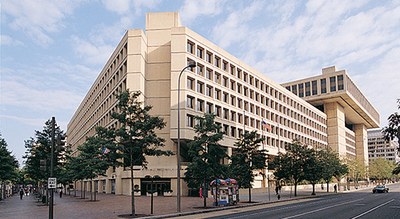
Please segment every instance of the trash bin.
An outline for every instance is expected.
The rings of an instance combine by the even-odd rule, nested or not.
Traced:
[[[42,203],[47,203],[47,196],[43,195],[42,198]]]

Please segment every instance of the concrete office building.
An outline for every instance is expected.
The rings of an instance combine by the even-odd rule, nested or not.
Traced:
[[[327,118],[327,132],[328,138],[327,142],[330,147],[339,153],[340,157],[346,157],[352,159],[356,159],[368,165],[367,134],[367,129],[374,128],[378,128],[380,123],[379,113],[359,90],[347,74],[345,70],[336,71],[335,66],[324,68],[321,75],[283,84],[282,85],[288,90],[302,98],[326,114]]]
[[[324,149],[328,146],[327,114],[277,83],[272,81],[262,74],[198,34],[180,25],[178,13],[148,13],[146,19],[146,30],[128,30],[90,89],[68,125],[68,142],[75,149],[84,142],[86,137],[94,134],[96,126],[115,126],[115,122],[111,120],[110,113],[116,109],[115,94],[126,89],[142,92],[141,100],[146,104],[153,106],[151,114],[162,117],[168,125],[157,134],[166,140],[164,148],[175,152],[177,147],[178,126],[177,122],[178,86],[180,86],[180,114],[181,121],[180,128],[182,147],[194,136],[194,116],[212,112],[217,115],[216,122],[220,124],[225,134],[221,143],[231,155],[234,143],[243,131],[257,130],[261,135],[265,135],[266,140],[263,146],[271,155],[275,155],[294,139],[318,149]],[[144,195],[149,182],[145,175],[162,177],[156,180],[157,189],[172,189],[176,196],[177,176],[177,167],[176,156],[169,157],[149,157],[148,169],[144,170],[139,167],[134,168],[134,184],[139,186]],[[99,192],[121,194],[130,194],[130,178],[129,170],[121,167],[107,170],[107,177],[99,177],[94,183]],[[182,75],[180,84],[178,84],[178,75],[188,64],[190,60],[196,62],[196,68],[186,70]],[[356,130],[363,130],[376,124],[376,120],[365,118],[372,124],[359,126]],[[186,195],[190,192],[182,179],[182,195]],[[262,120],[271,126],[271,130],[262,130]],[[265,182],[258,178],[255,187],[265,186]],[[182,176],[186,165],[184,158],[182,158]],[[354,139],[356,134],[352,131]]]
[[[379,158],[381,158],[398,163],[400,160],[398,148],[399,146],[397,142],[397,141],[390,140],[392,141],[386,141],[383,136],[382,131],[381,129],[377,129],[373,130],[368,130],[368,151],[369,161]]]

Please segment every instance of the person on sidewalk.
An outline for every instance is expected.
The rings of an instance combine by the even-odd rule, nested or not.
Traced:
[[[60,197],[61,198],[62,198],[63,192],[62,188],[61,188],[59,193]]]
[[[24,191],[21,187],[20,189],[19,193],[20,197],[21,201],[23,199]]]
[[[335,183],[334,188],[334,192],[337,193],[337,185]]]

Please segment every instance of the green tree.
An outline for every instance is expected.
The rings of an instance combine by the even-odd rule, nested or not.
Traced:
[[[26,172],[27,176],[31,178],[36,182],[46,182],[50,175],[51,154],[52,136],[52,122],[50,118],[45,124],[42,131],[35,131],[35,138],[31,138],[25,141],[26,153],[24,157],[25,159]],[[54,151],[54,155],[53,160],[54,163],[53,176],[57,178],[61,176],[62,171],[61,171],[63,163],[65,159],[64,153],[65,147],[56,147]],[[55,128],[55,141],[58,135],[61,138],[66,138],[64,133],[56,123]],[[41,160],[45,162],[45,169],[41,169]],[[57,146],[57,144],[54,145]]]
[[[321,159],[318,152],[313,149],[309,149],[307,148],[304,152],[304,156],[306,156],[305,160],[304,171],[304,178],[311,183],[313,188],[312,195],[315,195],[315,184],[322,179],[322,175],[324,167],[324,164]]]
[[[384,127],[382,131],[382,132],[384,135],[385,140],[387,140],[388,141],[397,139],[399,147],[400,147],[400,114],[399,112],[395,112],[389,116],[388,119],[388,126]],[[400,164],[399,164],[393,169],[392,173],[396,175],[400,173]],[[400,110],[400,99],[397,99],[398,106],[398,110]]]
[[[184,180],[188,183],[188,187],[196,189],[202,187],[204,192],[206,191],[210,182],[215,179],[224,177],[228,167],[222,163],[223,159],[228,157],[224,148],[219,143],[223,138],[220,125],[217,125],[214,120],[216,116],[213,114],[204,114],[204,117],[195,117],[197,123],[194,127],[195,133],[197,134],[192,141],[188,143],[189,149],[188,153],[192,161],[188,165]],[[204,196],[204,207],[206,207],[206,196]]]
[[[378,158],[371,161],[369,167],[369,175],[371,179],[377,180],[382,182],[383,180],[390,179],[392,175],[392,172],[395,166],[395,164],[393,161],[389,161],[383,158]]]
[[[0,133],[0,185],[2,185],[2,187],[0,187],[0,200],[5,198],[5,185],[7,181],[13,181],[17,180],[18,176],[18,169],[19,165],[14,155],[10,154],[12,153],[7,148],[7,143],[4,138],[3,139]]]
[[[273,165],[275,168],[274,176],[279,180],[284,179],[284,180],[293,182],[294,186],[294,195],[297,196],[297,186],[299,182],[305,180],[304,167],[306,164],[307,155],[306,157],[307,147],[296,141],[286,146],[286,153],[279,152],[277,156],[273,159]]]
[[[327,192],[329,192],[329,184],[334,176],[336,178],[339,183],[341,178],[341,177],[346,174],[347,174],[348,170],[346,165],[341,162],[337,153],[336,153],[329,148],[326,150],[322,150],[318,152],[318,156],[320,160],[320,162],[322,166],[321,173],[322,177],[321,177],[326,183]]]
[[[149,114],[152,107],[144,104],[138,100],[141,94],[140,92],[130,92],[127,90],[121,93],[117,96],[118,102],[117,106],[118,110],[112,113],[112,118],[116,120],[118,125],[117,129],[110,128],[109,131],[114,132],[119,149],[118,151],[123,158],[125,165],[130,166],[131,178],[131,198],[132,216],[135,216],[134,191],[134,182],[133,165],[139,165],[146,169],[148,163],[145,156],[153,156],[172,155],[172,152],[167,150],[161,150],[165,140],[157,136],[155,131],[163,129],[166,124],[163,119],[157,116],[152,116]],[[117,163],[115,158],[113,162]]]
[[[267,159],[267,151],[263,149],[259,149],[264,138],[258,138],[256,130],[251,132],[245,132],[243,136],[235,142],[236,149],[231,157],[231,163],[229,167],[230,176],[237,179],[239,188],[249,188],[249,202],[251,202],[251,193],[252,183],[254,180],[255,173],[253,172],[256,170],[265,169],[267,165],[266,161]]]
[[[356,188],[358,187],[358,183],[360,179],[365,179],[366,177],[366,167],[365,163],[359,160],[353,159],[347,159],[346,162],[349,171],[348,172],[347,178],[348,184],[347,186],[349,189],[350,185],[350,181],[353,181]]]

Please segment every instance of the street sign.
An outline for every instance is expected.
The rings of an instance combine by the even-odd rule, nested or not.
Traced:
[[[48,188],[56,188],[57,183],[56,178],[48,178]]]

